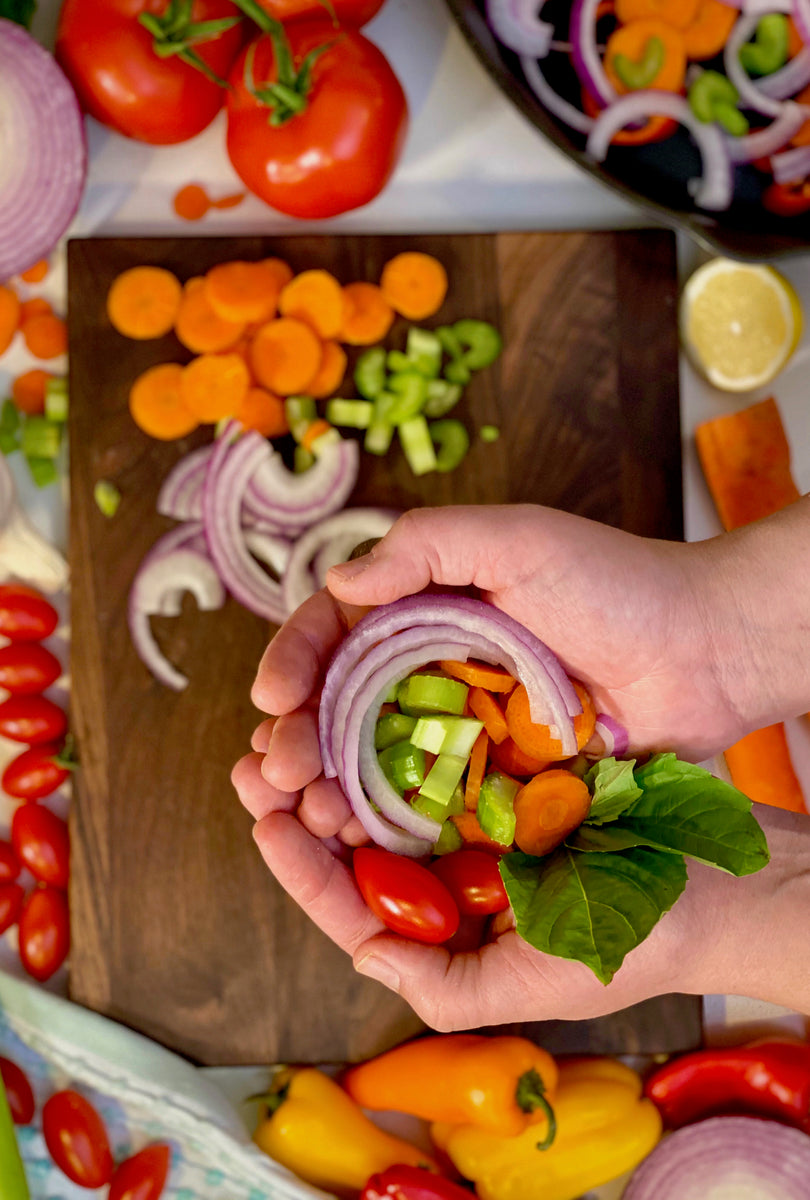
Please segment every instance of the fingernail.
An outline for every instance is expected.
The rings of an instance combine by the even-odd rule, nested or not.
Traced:
[[[367,554],[359,558],[333,567],[330,570],[341,579],[347,581],[354,579],[371,566],[374,560],[372,554]]]
[[[370,954],[360,960],[356,965],[357,972],[379,982],[394,992],[398,992],[400,987],[400,975],[393,966],[385,960]]]

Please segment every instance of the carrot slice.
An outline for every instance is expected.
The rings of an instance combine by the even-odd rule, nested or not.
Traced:
[[[319,418],[311,422],[301,438],[301,444],[306,450],[311,451],[313,443],[320,437],[331,430],[333,428],[329,422],[324,419]]]
[[[490,761],[499,770],[508,775],[520,778],[527,778],[538,774],[550,765],[548,760],[544,760],[524,754],[511,737],[507,737],[504,741],[498,744],[493,743],[490,748]]]
[[[129,408],[135,422],[145,433],[162,440],[170,440],[181,437],[194,430],[199,422],[187,406],[182,395],[182,381],[184,368],[178,363],[165,363],[147,369],[134,382],[129,395]]]
[[[4,353],[11,343],[20,323],[21,306],[19,298],[14,289],[7,285],[0,285],[0,353]]]
[[[677,29],[661,20],[639,19],[618,27],[608,38],[603,62],[606,75],[618,94],[625,94],[641,86],[658,90],[680,92],[684,84],[687,61],[681,34]],[[621,60],[636,66],[643,62],[649,47],[654,42],[661,45],[663,51],[660,66],[641,84],[631,84],[625,81]]]
[[[52,305],[45,297],[35,296],[22,301],[20,305],[20,311],[19,322],[20,326],[35,316],[52,313],[53,309]]]
[[[344,379],[347,365],[347,356],[344,350],[337,342],[329,340],[322,343],[322,358],[320,368],[308,386],[307,394],[313,398],[320,399],[327,398],[337,391]]]
[[[211,206],[211,202],[206,191],[201,185],[191,183],[180,187],[175,193],[173,199],[173,207],[176,214],[184,220],[193,221],[201,220],[207,213]]]
[[[227,320],[218,314],[210,303],[204,278],[196,277],[186,282],[175,320],[175,333],[182,345],[196,354],[212,353],[231,349],[239,342],[245,331],[244,323]]]
[[[545,761],[559,761],[565,758],[560,741],[552,736],[549,726],[533,722],[530,715],[528,695],[524,685],[519,684],[510,695],[506,708],[506,722],[509,734],[523,753]],[[571,681],[583,707],[583,711],[575,716],[573,721],[578,750],[584,746],[593,734],[596,716],[594,706],[589,694],[582,684],[577,681]]]
[[[282,317],[265,323],[254,335],[250,350],[250,361],[256,380],[270,391],[282,396],[305,393],[320,368],[322,356],[321,341],[308,325],[294,318]]]
[[[788,744],[784,725],[780,723],[762,728],[747,735],[725,751],[724,756],[733,784],[753,801],[797,812],[808,812],[801,784],[794,768]]]
[[[470,709],[476,718],[484,723],[485,730],[494,743],[501,743],[509,734],[506,719],[503,712],[491,694],[480,687],[472,687],[468,695],[467,702]]]
[[[475,812],[465,811],[464,813],[450,817],[465,845],[473,846],[478,849],[485,850],[499,856],[510,851],[510,846],[495,841],[486,834],[481,827]]]
[[[486,770],[489,751],[489,737],[485,729],[479,733],[473,746],[469,762],[466,781],[464,798],[465,808],[469,811],[476,812],[480,789]]]
[[[420,320],[435,314],[443,303],[448,288],[448,279],[444,266],[433,256],[418,251],[408,251],[395,256],[384,266],[381,277],[380,286],[386,300],[397,313],[411,320]]]
[[[214,422],[234,414],[244,399],[250,385],[250,376],[244,360],[239,354],[200,354],[184,368],[181,386],[181,392],[184,403],[200,422]]]
[[[516,820],[515,843],[526,854],[542,856],[551,852],[586,819],[591,803],[591,796],[588,787],[580,777],[565,769],[554,769],[542,772],[522,787],[515,798],[514,807]]]
[[[698,6],[691,22],[682,31],[685,52],[689,60],[703,60],[712,58],[723,50],[738,14],[727,4],[719,0],[699,0]]]
[[[239,260],[220,263],[209,270],[205,277],[206,294],[211,305],[223,319],[235,322],[264,322],[276,314],[280,288],[277,269],[267,261],[248,262]]]
[[[247,430],[253,430],[269,438],[278,437],[290,432],[283,400],[279,397],[260,387],[250,387],[234,414],[235,419]]]
[[[479,687],[491,692],[504,693],[510,692],[516,684],[516,679],[502,668],[472,660],[464,662],[452,660],[443,660],[439,664],[445,673],[472,686]]]
[[[678,29],[684,29],[694,21],[700,0],[615,0],[615,13],[618,20],[623,25],[642,19],[658,20]]]
[[[369,282],[354,282],[343,287],[344,307],[344,318],[339,340],[351,345],[372,345],[385,339],[395,319],[395,313],[379,286]]]
[[[156,266],[144,265],[125,270],[113,281],[107,296],[107,313],[113,327],[124,336],[138,340],[157,338],[169,333],[173,327],[182,296],[182,287],[179,280],[170,270]]]
[[[39,367],[25,372],[15,378],[12,384],[12,399],[18,410],[29,415],[36,415],[43,414],[45,410],[45,400],[47,384],[54,376]]]
[[[20,273],[20,278],[27,283],[37,283],[43,281],[47,276],[49,269],[49,262],[45,258],[35,263],[30,267],[24,271]]]
[[[336,339],[341,333],[344,315],[343,289],[337,279],[326,270],[313,269],[300,272],[284,287],[280,295],[278,306],[280,315],[294,318],[311,326],[321,339]]]
[[[44,313],[26,319],[21,326],[21,332],[28,350],[34,357],[44,360],[53,359],[67,352],[68,346],[67,324],[64,319],[52,313]]]

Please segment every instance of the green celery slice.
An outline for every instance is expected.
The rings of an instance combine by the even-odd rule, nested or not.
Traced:
[[[471,370],[477,370],[492,364],[502,352],[502,339],[498,330],[488,322],[475,319],[462,319],[454,323],[452,329],[457,339],[463,348],[463,362]]]
[[[420,793],[412,797],[410,804],[412,808],[430,817],[440,823],[447,821],[449,817],[459,815],[465,811],[464,796],[464,790],[460,783],[454,790],[447,803],[436,801]]]
[[[424,415],[429,418],[442,418],[455,407],[462,394],[462,388],[460,384],[452,383],[442,379],[428,380],[427,398],[423,410]]]
[[[374,406],[370,400],[357,400],[338,398],[333,398],[326,403],[325,414],[326,419],[333,425],[359,429],[367,429],[373,420]]]
[[[378,757],[381,768],[388,779],[400,793],[419,787],[425,782],[425,752],[404,739],[378,752]]]
[[[289,396],[284,403],[286,416],[290,431],[296,442],[300,442],[310,425],[318,416],[317,407],[314,399],[307,396]]]
[[[435,470],[437,465],[436,455],[427,422],[421,414],[401,423],[398,427],[399,436],[407,462],[414,474],[418,476]]]
[[[379,718],[375,727],[375,747],[378,751],[386,749],[398,742],[409,739],[417,723],[417,718],[403,713],[386,713]]]
[[[476,813],[481,828],[490,838],[504,845],[510,845],[514,840],[516,820],[514,810],[514,802],[521,785],[501,772],[493,771],[484,778],[480,788]]]
[[[388,410],[387,418],[393,425],[398,425],[420,414],[427,399],[428,389],[428,382],[425,377],[414,370],[410,370],[388,376],[387,390],[395,395],[395,401]]]
[[[437,471],[442,472],[448,472],[457,468],[463,460],[469,449],[470,442],[469,435],[464,425],[459,421],[453,418],[431,421],[429,428],[431,437],[438,446],[436,459]]]
[[[413,366],[422,374],[429,378],[434,379],[438,376],[441,368],[443,349],[441,341],[434,332],[413,326],[408,331],[406,343],[406,356]]]
[[[420,717],[409,736],[412,743],[431,753],[437,754],[444,753],[469,758],[474,744],[483,727],[483,722],[472,718],[444,715]]]
[[[68,410],[68,382],[66,377],[52,377],[47,382],[45,392],[45,416],[52,421],[63,423],[67,420]]]
[[[369,400],[373,400],[384,390],[386,374],[386,351],[381,347],[372,347],[361,354],[356,363],[354,374],[354,382],[361,396]]]
[[[469,689],[463,682],[443,676],[432,675],[427,673],[418,673],[407,677],[399,686],[397,700],[402,711],[409,715],[418,717],[429,714],[463,715]]]
[[[460,756],[445,754],[440,754],[434,762],[424,781],[419,788],[419,795],[444,805],[449,804],[466,768],[468,760]]]
[[[22,425],[20,443],[20,447],[25,458],[35,458],[56,459],[59,455],[62,438],[62,426],[42,416],[29,416]]]
[[[440,834],[433,848],[433,853],[440,856],[446,854],[454,852],[462,848],[463,844],[463,840],[456,826],[452,821],[448,819],[442,823]]]

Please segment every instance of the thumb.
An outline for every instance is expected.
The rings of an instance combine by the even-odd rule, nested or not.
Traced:
[[[381,932],[356,946],[353,956],[354,967],[359,974],[375,980],[402,997],[424,1022],[436,1028],[441,995],[445,988],[452,959],[449,950],[442,946],[430,946]],[[461,998],[450,994],[448,1007],[455,1010],[452,1015],[458,1018],[458,1009],[462,1007]]]

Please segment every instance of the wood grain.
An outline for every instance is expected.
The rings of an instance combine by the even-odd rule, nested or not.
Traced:
[[[470,315],[492,320],[504,333],[506,351],[497,365],[477,376],[464,395],[464,415],[471,432],[490,422],[503,430],[494,445],[476,439],[461,469],[449,475],[413,477],[399,452],[380,460],[367,458],[351,504],[380,503],[401,508],[430,504],[534,501],[562,507],[638,533],[682,538],[674,238],[667,232],[418,237],[73,240],[69,244],[72,635],[73,720],[81,757],[72,815],[73,848],[71,993],[74,999],[148,1034],[197,1061],[207,1064],[354,1060],[377,1052],[422,1028],[409,1008],[379,985],[355,975],[348,959],[320,934],[269,877],[252,843],[249,817],[239,806],[229,781],[231,766],[247,749],[257,716],[248,693],[268,632],[263,623],[230,600],[221,612],[201,614],[189,603],[180,618],[154,621],[159,642],[192,682],[179,696],[156,684],[134,654],[126,627],[127,593],[141,557],[171,522],[155,514],[156,493],[167,468],[205,435],[163,445],[140,434],[127,413],[127,389],[137,373],[156,362],[187,359],[172,336],[150,343],[129,342],[114,333],[105,316],[105,294],[117,271],[138,263],[161,263],[185,279],[224,259],[281,255],[297,269],[323,265],[343,280],[376,278],[390,255],[410,246],[438,255],[447,266],[452,288],[435,324]],[[117,484],[123,499],[114,520],[103,517],[93,502],[93,484],[102,477]]]

